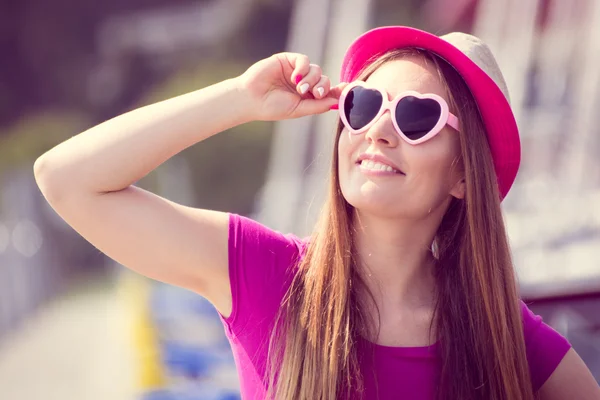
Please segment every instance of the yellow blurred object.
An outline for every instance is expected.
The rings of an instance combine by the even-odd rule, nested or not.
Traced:
[[[155,329],[152,323],[149,296],[150,294],[151,282],[143,276],[124,270],[120,279],[120,290],[130,310],[132,325],[132,337],[137,365],[137,386],[143,391],[158,389],[165,386],[165,376],[160,357],[159,347]]]

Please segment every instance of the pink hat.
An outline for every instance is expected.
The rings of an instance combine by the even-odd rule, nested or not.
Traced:
[[[439,37],[427,32],[405,26],[392,26],[373,29],[362,35],[351,44],[344,57],[342,65],[340,82],[352,82],[362,70],[374,59],[390,50],[411,47],[427,50],[439,56],[455,68],[465,81],[476,101],[484,123],[495,167],[501,199],[505,197],[514,182],[520,163],[520,144],[518,128],[510,106],[509,94],[502,74],[488,46],[478,38],[464,33],[452,33]]]

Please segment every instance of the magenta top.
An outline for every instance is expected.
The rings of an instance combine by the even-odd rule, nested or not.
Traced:
[[[232,314],[227,318],[221,317],[229,341],[231,345],[239,376],[242,398],[246,400],[266,400],[265,379],[268,342],[274,319],[295,271],[294,266],[306,243],[294,235],[284,235],[269,229],[251,219],[231,214],[229,224],[229,270],[232,295]],[[365,340],[359,351],[367,346],[374,346],[374,357],[364,357],[370,364],[360,366],[365,371],[375,371],[377,383],[372,374],[364,374],[365,399],[377,398],[374,394],[378,384],[380,399],[434,400],[442,362],[436,352],[437,344],[427,347],[390,347],[378,345]],[[570,347],[568,341],[550,327],[522,303],[522,307],[527,356],[534,391],[538,390],[555,369]]]

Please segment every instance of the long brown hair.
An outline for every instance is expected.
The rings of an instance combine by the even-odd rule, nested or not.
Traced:
[[[364,80],[384,63],[410,55],[422,57],[436,67],[440,79],[446,85],[450,109],[461,120],[461,160],[466,185],[465,200],[453,198],[439,227],[434,242],[434,254],[438,261],[436,269],[436,304],[432,323],[436,328],[440,343],[441,377],[438,389],[438,399],[530,400],[534,398],[530,381],[515,275],[501,209],[496,177],[483,123],[472,95],[458,73],[447,63],[429,52],[415,49],[393,50],[377,59],[360,74],[359,79]],[[328,195],[310,242],[298,266],[298,270],[282,304],[269,345],[269,395],[277,400],[335,400],[362,391],[363,387],[356,340],[361,336],[371,338],[374,328],[358,293],[366,287],[358,272],[359,264],[353,240],[353,208],[344,199],[339,185],[337,144],[343,127],[338,121]]]

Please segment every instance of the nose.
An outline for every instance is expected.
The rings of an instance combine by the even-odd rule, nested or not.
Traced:
[[[386,111],[368,130],[365,135],[366,140],[372,143],[376,143],[388,147],[397,147],[400,139],[393,125],[390,112]]]

